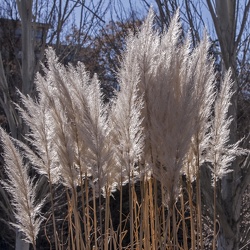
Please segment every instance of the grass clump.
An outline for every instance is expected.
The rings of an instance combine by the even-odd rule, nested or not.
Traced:
[[[239,144],[228,145],[230,119],[227,114],[232,94],[229,72],[217,91],[213,63],[213,59],[208,56],[209,43],[206,35],[197,48],[192,48],[189,36],[184,41],[181,35],[181,26],[178,12],[174,17],[168,30],[161,34],[154,29],[154,15],[152,10],[137,34],[128,36],[126,46],[117,76],[120,88],[112,102],[104,105],[99,82],[95,75],[92,79],[81,62],[75,67],[70,65],[66,67],[59,63],[53,49],[47,49],[47,66],[43,68],[43,73],[36,76],[37,100],[21,95],[22,107],[17,106],[29,131],[25,136],[28,145],[16,141],[16,148],[8,135],[1,129],[1,136],[4,149],[5,167],[8,178],[4,185],[12,197],[16,222],[14,226],[23,233],[26,240],[36,248],[36,240],[39,229],[45,229],[51,220],[49,243],[52,249],[105,249],[204,249],[203,230],[204,219],[202,215],[201,182],[200,168],[209,167],[211,175],[210,185],[214,186],[214,216],[212,220],[214,224],[214,249],[216,242],[217,227],[216,200],[216,183],[228,170],[228,165],[241,152],[238,148]],[[29,178],[28,171],[31,166],[39,176],[45,176],[49,187],[47,203],[51,210],[47,218],[41,217],[42,202],[36,203],[36,181]],[[60,218],[58,214],[58,187],[65,192],[67,212],[66,216]],[[119,191],[119,208],[116,215],[119,221],[114,227],[111,206],[112,193]],[[128,210],[125,214],[124,192],[128,192]],[[46,219],[46,223],[41,224],[42,219]],[[61,220],[65,226],[59,226]],[[24,191],[17,194],[15,190]]]

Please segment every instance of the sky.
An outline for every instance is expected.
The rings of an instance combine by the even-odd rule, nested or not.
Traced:
[[[136,10],[138,15],[142,18],[147,14],[147,12],[145,6],[142,2],[141,0],[102,0],[103,2],[103,8],[107,7],[109,3],[111,3],[113,7],[113,11],[110,15],[110,12],[105,15],[105,16],[101,18],[107,23],[111,20],[111,15],[112,15],[113,20],[119,19],[121,18],[126,19],[125,15],[117,17],[116,12],[120,13],[125,9],[127,13],[131,13],[130,3],[132,3],[135,7],[134,9]],[[204,21],[208,31],[212,33],[211,24],[211,18],[210,14],[208,10],[202,3],[204,1],[197,1],[198,5],[195,7],[199,8],[198,4],[199,5],[201,6],[202,14]],[[95,5],[101,1],[99,0],[86,0],[86,6],[90,3]],[[155,2],[155,0],[148,0],[147,2],[151,5],[157,10],[157,6]],[[80,19],[80,8],[81,10],[80,6],[76,11],[76,21]],[[123,6],[122,6],[124,9],[121,8],[120,2],[122,2]]]

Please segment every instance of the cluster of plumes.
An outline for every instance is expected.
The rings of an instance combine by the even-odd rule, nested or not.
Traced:
[[[117,72],[120,90],[110,104],[103,104],[100,84],[96,76],[91,79],[81,62],[75,67],[61,65],[52,49],[47,50],[47,66],[43,68],[43,75],[37,74],[36,84],[38,94],[36,102],[29,97],[21,96],[23,107],[18,107],[22,116],[30,131],[26,138],[34,150],[21,146],[26,158],[41,175],[45,175],[52,184],[60,183],[71,189],[81,184],[84,178],[88,178],[97,195],[104,194],[108,190],[114,190],[121,185],[145,177],[154,177],[162,184],[166,199],[164,203],[171,208],[179,192],[179,176],[184,173],[195,177],[196,169],[204,162],[210,162],[215,178],[221,178],[237,153],[238,145],[228,146],[230,120],[227,116],[231,95],[230,73],[220,85],[220,91],[217,96],[212,58],[208,57],[209,42],[206,35],[197,48],[192,48],[189,37],[184,40],[181,35],[181,26],[177,12],[168,30],[160,35],[154,28],[154,15],[151,10],[148,16],[137,35],[128,35],[126,47],[121,64],[121,69]],[[19,182],[9,169],[19,168],[22,160],[17,158],[17,162],[11,161],[11,150],[5,146],[6,169],[10,180],[6,186],[12,195],[17,212],[20,210],[14,188],[24,185]],[[31,180],[27,176],[20,176],[26,180],[32,205],[35,196]],[[3,139],[4,145],[10,144],[9,140]],[[230,148],[230,155],[225,153]],[[33,222],[38,225],[40,221]]]
[[[227,113],[230,105],[232,83],[230,79],[230,71],[226,74],[225,79],[221,83],[220,90],[217,89],[213,64],[213,59],[207,55],[210,45],[206,34],[201,42],[196,48],[192,48],[189,35],[183,40],[178,12],[173,19],[168,29],[160,35],[154,28],[154,14],[151,10],[140,31],[136,36],[130,36],[127,41],[127,48],[123,58],[123,63],[119,75],[122,80],[120,81],[121,91],[118,95],[118,103],[120,97],[128,92],[128,89],[136,89],[135,98],[140,104],[135,106],[140,113],[139,120],[140,127],[136,132],[139,136],[142,132],[144,143],[143,151],[139,140],[140,163],[143,167],[141,173],[154,177],[161,183],[165,194],[164,204],[171,207],[178,196],[180,187],[179,180],[182,174],[188,175],[190,179],[195,179],[200,166],[207,162],[213,173],[213,180],[221,177],[228,172],[229,165],[234,159],[236,155],[242,153],[238,149],[239,143],[229,146],[230,126],[231,120]],[[131,82],[133,75],[140,77]],[[126,105],[120,110],[123,114]],[[133,104],[127,101],[127,105]],[[128,106],[131,110],[135,109]]]
[[[107,114],[107,106],[103,105],[101,91],[99,82],[96,76],[91,79],[85,69],[84,65],[80,63],[75,67],[71,66],[65,67],[59,63],[54,51],[50,48],[47,52],[47,58],[48,68],[44,67],[45,76],[38,74],[36,82],[38,93],[38,102],[34,102],[29,98],[22,96],[23,108],[18,107],[24,120],[30,129],[27,139],[35,149],[36,153],[31,158],[34,165],[40,174],[45,174],[54,185],[59,182],[72,190],[81,183],[81,178],[90,177],[93,186],[100,187],[95,191],[99,193],[112,178],[117,174],[113,162],[113,148],[111,144],[111,131],[108,125],[109,121]],[[41,156],[40,165],[36,163],[35,155]],[[28,157],[32,156],[31,151]]]

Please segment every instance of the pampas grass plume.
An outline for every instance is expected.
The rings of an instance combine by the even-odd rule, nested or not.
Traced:
[[[33,179],[29,177],[28,172],[27,165],[23,164],[24,160],[21,153],[17,150],[10,138],[2,128],[0,128],[1,139],[4,151],[4,156],[5,164],[4,166],[7,177],[7,181],[0,181],[11,197],[11,202],[14,209],[14,215],[17,222],[10,223],[16,228],[23,233],[25,241],[26,241],[32,244],[35,249],[36,243],[36,238],[38,234],[42,220],[40,212],[43,205],[44,201],[36,201],[36,185]]]

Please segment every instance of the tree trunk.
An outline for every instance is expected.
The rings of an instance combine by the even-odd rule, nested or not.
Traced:
[[[237,250],[239,249],[240,237],[240,216],[241,202],[236,203],[237,201],[241,201],[240,197],[233,196],[231,192],[232,188],[230,188],[226,199],[222,199],[222,204],[225,204],[221,207],[224,211],[227,222],[222,224],[220,220],[217,245],[218,243],[217,249],[220,250]],[[222,180],[222,187],[229,187],[233,185],[229,183],[230,177],[229,177]]]
[[[29,246],[30,244],[23,240],[22,233],[20,232],[16,229],[16,239],[15,246],[15,250],[29,250]]]
[[[231,250],[235,249],[234,246],[234,238],[226,238],[224,234],[219,234],[218,239],[217,241],[218,245],[217,249],[220,250]]]
[[[227,235],[221,230],[221,231],[218,236],[217,245],[218,243],[217,249],[220,250],[235,250],[239,249],[239,235],[235,235],[234,237],[231,237]]]
[[[230,144],[236,143],[237,139],[237,102],[238,97],[237,94],[238,86],[236,70],[236,52],[237,48],[236,37],[236,21],[237,15],[236,4],[236,0],[225,1],[219,0],[215,0],[215,10],[210,0],[206,0],[212,17],[217,35],[220,45],[224,68],[227,70],[231,69],[232,73],[232,79],[234,82],[232,90],[234,93],[231,99],[232,104],[229,109],[228,116],[233,118],[230,128]],[[220,183],[220,199],[219,201],[221,208],[218,213],[219,229],[217,240],[217,248],[220,250],[238,250],[240,238],[239,231],[241,202],[241,198],[237,190],[240,184],[239,181],[241,176],[239,164],[237,159],[231,164],[230,168],[234,172],[229,173],[223,177]],[[224,220],[220,220],[223,216]]]
[[[34,37],[32,33],[35,32],[34,27],[32,27],[32,5],[33,1],[31,0],[16,0],[17,4],[19,13],[21,18],[22,28],[22,92],[25,96],[31,93],[33,85],[33,81],[35,65],[34,48]]]

